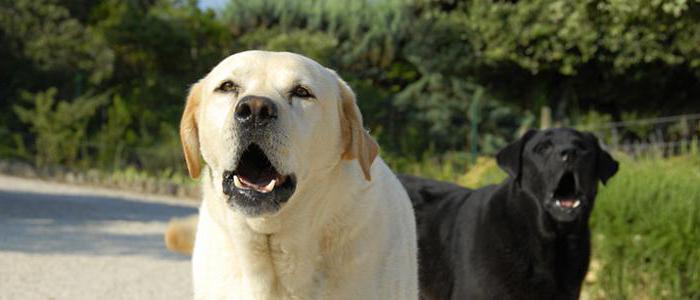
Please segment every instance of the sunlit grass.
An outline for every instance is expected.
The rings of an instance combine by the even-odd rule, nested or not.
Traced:
[[[623,157],[621,171],[610,182],[608,186],[601,189],[592,219],[594,255],[602,264],[596,284],[592,286],[595,298],[619,299],[625,297],[629,299],[647,298],[652,299],[696,299],[700,297],[700,160],[697,155],[665,159],[644,158],[635,160]]]

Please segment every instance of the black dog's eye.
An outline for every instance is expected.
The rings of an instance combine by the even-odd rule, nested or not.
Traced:
[[[534,147],[533,151],[539,154],[541,154],[547,151],[552,147],[552,143],[548,141],[543,142],[539,143]]]
[[[573,142],[574,146],[575,146],[581,150],[587,150],[587,148],[586,144],[578,140]]]
[[[306,88],[300,85],[297,86],[296,86],[291,90],[290,94],[292,97],[307,98],[314,98],[315,96]]]
[[[217,91],[221,92],[230,93],[228,92],[238,93],[239,89],[239,86],[233,82],[228,80],[223,82],[222,82],[219,87],[216,88]]]

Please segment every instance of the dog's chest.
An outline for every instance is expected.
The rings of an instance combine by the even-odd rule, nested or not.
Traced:
[[[277,239],[273,237],[268,237],[267,246],[258,258],[264,258],[268,260],[268,264],[271,269],[270,272],[271,277],[268,281],[268,288],[274,296],[274,299],[319,299],[325,283],[325,277],[320,269],[321,258],[319,257],[317,247],[308,244],[304,246],[281,239]]]
[[[536,244],[530,244],[527,249],[519,248],[511,249],[505,257],[510,257],[499,262],[497,267],[492,266],[491,270],[496,270],[492,275],[497,277],[492,281],[504,283],[502,287],[493,291],[500,298],[518,298],[522,297],[536,299],[569,299],[578,293],[576,287],[580,282],[585,271],[585,265],[566,251],[559,248],[571,247],[567,244],[550,245]],[[509,260],[508,264],[503,263]]]

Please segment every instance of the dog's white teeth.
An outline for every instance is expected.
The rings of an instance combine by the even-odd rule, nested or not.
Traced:
[[[561,202],[558,200],[557,199],[555,203],[557,207],[558,206],[561,207]]]
[[[573,208],[576,208],[580,206],[580,200],[576,200],[573,205]]]
[[[265,193],[271,192],[274,188],[276,184],[277,180],[276,179],[272,179],[265,187],[263,187],[261,191]]]
[[[234,175],[234,184],[237,188],[242,189],[247,189],[242,183],[238,176]]]

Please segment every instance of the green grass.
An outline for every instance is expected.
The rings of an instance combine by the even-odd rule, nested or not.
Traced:
[[[700,299],[700,157],[696,148],[682,156],[663,159],[656,156],[633,159],[620,154],[615,155],[621,164],[619,173],[609,181],[607,186],[601,185],[591,223],[593,238],[593,259],[599,267],[595,271],[595,281],[585,283],[584,291],[591,299]],[[400,166],[399,171],[456,182],[474,188],[502,180],[505,176],[492,159],[482,158],[473,165],[465,166],[461,160],[451,167],[452,159],[429,159],[421,163]],[[451,171],[460,168],[470,170],[465,173]]]
[[[647,158],[634,160],[622,158],[620,172],[600,191],[591,222],[593,234],[593,256],[600,261],[601,267],[596,284],[591,287],[594,298],[623,299],[700,299],[700,158],[696,155],[666,159]]]

